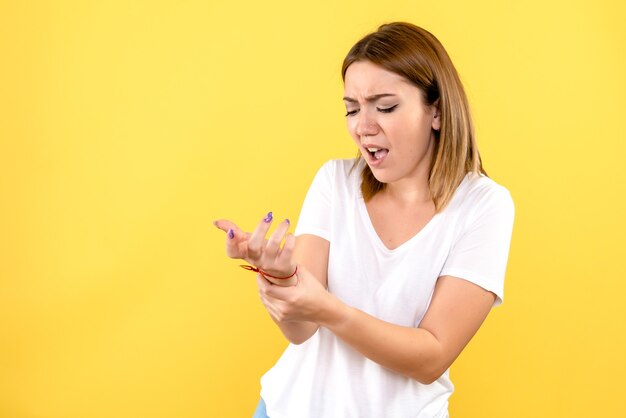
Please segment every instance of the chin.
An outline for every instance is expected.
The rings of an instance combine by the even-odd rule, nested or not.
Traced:
[[[395,179],[392,174],[387,172],[387,170],[376,169],[372,169],[370,166],[370,170],[377,181],[385,184],[393,182]]]

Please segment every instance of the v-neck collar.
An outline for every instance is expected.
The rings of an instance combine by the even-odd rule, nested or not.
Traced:
[[[419,239],[423,236],[427,234],[429,230],[433,228],[438,221],[442,214],[441,212],[436,213],[417,233],[398,246],[392,249],[386,246],[376,231],[370,216],[359,188],[359,192],[357,194],[357,204],[360,214],[364,221],[367,232],[370,237],[376,245],[383,253],[390,254],[401,252],[406,247],[410,246],[411,243]]]

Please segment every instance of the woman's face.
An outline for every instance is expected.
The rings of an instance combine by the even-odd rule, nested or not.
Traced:
[[[414,180],[422,181],[428,177],[435,138],[433,130],[440,130],[440,119],[437,109],[433,106],[426,106],[420,89],[398,74],[388,71],[368,61],[357,61],[349,66],[345,75],[344,101],[347,109],[347,126],[362,155],[378,181],[391,184],[405,179],[414,184]]]

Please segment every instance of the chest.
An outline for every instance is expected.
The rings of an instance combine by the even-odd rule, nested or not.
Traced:
[[[372,225],[376,233],[381,241],[388,249],[392,250],[400,246],[415,236],[432,220],[435,215],[435,208],[434,203],[430,202],[424,204],[418,205],[403,206],[383,199],[376,199],[376,196],[366,203],[365,202],[366,209]]]
[[[386,321],[404,326],[414,326],[419,323],[428,306],[433,289],[449,250],[450,233],[444,227],[449,224],[441,217],[433,217],[434,209],[429,212],[424,208],[409,210],[391,206],[372,205],[368,208],[362,199],[356,198],[334,208],[329,256],[328,289],[345,303]]]

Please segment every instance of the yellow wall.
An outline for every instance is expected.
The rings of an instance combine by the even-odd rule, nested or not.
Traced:
[[[448,49],[465,82],[475,114],[481,150],[489,174],[512,191],[517,211],[503,306],[495,310],[451,371],[458,390],[451,399],[452,417],[622,417],[626,369],[625,239],[626,69],[626,14],[623,2],[605,0],[500,2],[496,1],[351,1],[291,2],[169,1],[16,2],[0,1],[0,418],[249,417],[258,399],[259,377],[273,364],[286,344],[258,302],[254,278],[223,256],[223,234],[211,227],[213,218],[230,217],[251,229],[266,211],[294,219],[314,173],[326,159],[351,157],[354,151],[344,125],[339,64],[352,43],[384,21],[408,20],[433,31]]]

